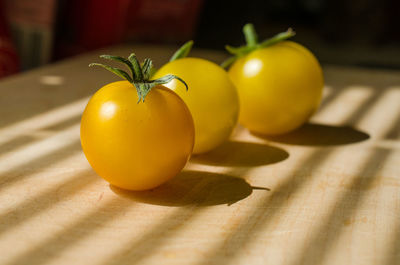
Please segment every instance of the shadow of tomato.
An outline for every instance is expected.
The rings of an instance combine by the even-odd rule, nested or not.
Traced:
[[[326,146],[343,145],[355,143],[364,141],[370,138],[369,134],[353,128],[349,126],[336,126],[312,123],[307,123],[298,129],[294,131],[287,134],[275,136],[264,135],[256,133],[251,133],[256,136],[267,140],[286,144],[297,145],[320,146]]]
[[[209,206],[226,204],[230,205],[246,198],[252,193],[253,189],[245,180],[227,175],[200,171],[182,171],[180,174],[165,184],[155,189],[147,191],[129,191],[118,188],[114,186],[110,185],[111,190],[117,194],[138,202],[150,204],[169,206],[186,206],[190,205],[197,206]],[[261,188],[255,187],[255,189],[270,190],[267,188]]]
[[[215,149],[204,154],[194,156],[191,158],[191,162],[219,166],[239,166],[246,167],[266,165],[277,163],[286,159],[289,157],[288,153],[282,149],[264,144],[247,142],[231,141],[227,141]]]

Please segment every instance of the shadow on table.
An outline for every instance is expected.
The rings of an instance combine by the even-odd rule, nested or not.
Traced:
[[[151,204],[167,206],[186,206],[190,205],[201,206],[208,206],[226,204],[230,205],[244,199],[250,195],[254,189],[270,190],[267,188],[251,187],[245,180],[227,175],[200,171],[182,171],[179,175],[163,185],[155,189],[147,191],[129,191],[110,185],[111,190],[117,194],[133,200],[137,202],[141,202]]]
[[[203,164],[223,166],[241,166],[245,167],[265,165],[276,163],[284,160],[288,158],[289,154],[282,149],[264,144],[256,143],[233,141],[227,141],[215,149],[207,153],[191,157],[191,162]]]
[[[371,137],[366,133],[353,128],[349,126],[336,126],[313,123],[307,123],[298,129],[294,131],[287,134],[276,136],[272,136],[264,135],[256,133],[251,133],[258,137],[272,141],[286,144],[297,145],[322,146],[342,145],[355,143],[367,140]]]

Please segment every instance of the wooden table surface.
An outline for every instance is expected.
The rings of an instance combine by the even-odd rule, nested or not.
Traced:
[[[82,153],[79,140],[79,125],[80,117],[90,95],[103,85],[118,79],[101,69],[88,69],[88,63],[98,61],[97,56],[105,51],[97,51],[5,79],[0,84],[0,264],[197,264],[384,264],[400,264],[400,72],[326,66],[324,70],[326,78],[324,100],[318,113],[301,130],[285,136],[270,138],[254,136],[241,127],[237,128],[231,140],[209,154],[193,157],[182,173],[164,186],[149,192],[127,192],[111,187],[93,172]],[[127,55],[133,50],[140,56],[152,56],[157,66],[164,62],[174,50],[169,48],[136,46],[119,46],[106,51],[112,54]],[[195,51],[194,54],[220,61],[224,56],[215,52]]]

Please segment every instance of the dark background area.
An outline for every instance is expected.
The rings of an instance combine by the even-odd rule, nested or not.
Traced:
[[[253,22],[261,41],[291,27],[298,33],[293,39],[309,48],[323,64],[333,64],[392,69],[400,69],[400,4],[399,0],[356,0],[352,1],[338,0],[253,0],[244,1],[182,0],[0,0],[0,40],[3,44],[0,48],[0,76],[4,76],[106,46],[124,43],[158,44],[179,45],[190,39],[194,39],[196,48],[223,50],[226,44],[239,45],[244,43],[242,28],[245,23]]]
[[[293,40],[301,43],[313,51],[323,63],[353,65],[369,67],[400,68],[400,0],[356,0],[352,1],[340,0],[258,0],[237,2],[233,1],[213,1],[209,0],[204,3],[195,37],[197,45],[204,48],[221,49],[226,44],[238,45],[244,42],[241,30],[243,25],[248,22],[252,22],[255,26],[261,39],[267,38],[290,27],[294,28],[297,34]]]

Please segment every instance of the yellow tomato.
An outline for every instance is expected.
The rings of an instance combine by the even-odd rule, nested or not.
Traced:
[[[230,135],[237,122],[239,109],[239,105],[237,92],[232,82],[226,72],[219,66],[209,61],[203,59],[187,57],[179,59],[168,63],[159,69],[153,78],[157,78],[169,74],[173,74],[182,78],[190,86],[187,92],[184,86],[176,80],[170,82],[164,85],[175,91],[184,101],[187,105],[193,117],[195,129],[195,143],[193,153],[204,153],[214,148],[226,140]]]
[[[324,82],[321,68],[318,62],[310,52],[298,44],[289,41],[285,41],[272,46],[256,50],[241,58],[233,64],[229,71],[229,75],[232,79],[238,90],[241,106],[241,110],[239,118],[239,122],[251,131],[259,133],[272,135],[285,133],[297,128],[307,121],[312,114],[316,111],[320,103]]]
[[[248,47],[233,48],[229,47],[233,52],[238,51],[239,56],[235,57],[236,61],[232,65],[228,72],[238,91],[240,102],[239,122],[251,131],[263,134],[274,135],[286,133],[299,127],[308,120],[317,109],[320,104],[324,83],[322,70],[317,60],[311,52],[301,45],[291,41],[278,41],[294,35],[292,31],[279,34],[275,37],[265,42],[272,41],[276,43],[263,47],[257,45],[254,29],[248,24],[243,28],[248,42]],[[240,50],[244,51],[244,55],[240,55]]]
[[[172,91],[160,85],[154,87],[148,94],[145,101],[138,103],[138,95],[134,86],[129,81],[120,81],[109,84],[98,90],[90,100],[83,114],[81,122],[81,140],[82,148],[89,162],[95,171],[103,178],[112,184],[121,188],[132,190],[143,190],[153,188],[165,182],[179,173],[186,163],[190,156],[194,145],[194,126],[190,112],[181,98]]]

